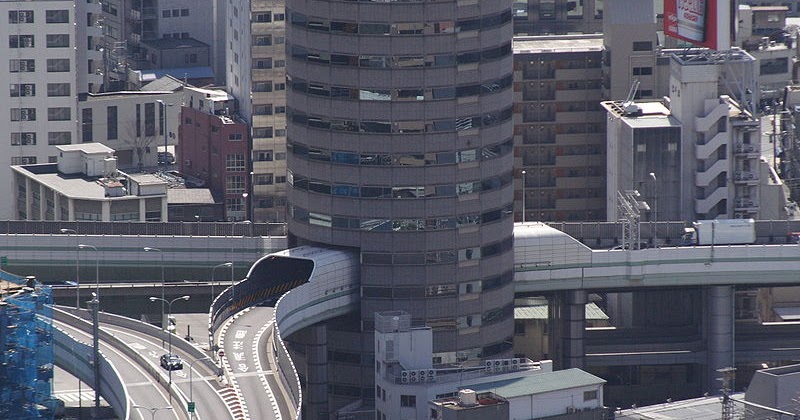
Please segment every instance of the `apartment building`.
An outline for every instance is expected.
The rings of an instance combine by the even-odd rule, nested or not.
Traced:
[[[0,129],[8,135],[0,148],[0,169],[5,175],[0,177],[0,195],[13,197],[12,182],[9,165],[55,162],[57,152],[53,146],[70,144],[78,141],[77,108],[77,93],[93,90],[102,84],[102,76],[97,74],[97,63],[101,62],[102,53],[95,49],[95,42],[102,37],[102,29],[96,25],[101,9],[99,2],[81,2],[54,0],[34,0],[25,2],[13,1],[0,1],[0,39],[0,54],[6,62],[0,69],[0,83],[6,90],[0,93]],[[15,218],[12,200],[5,200],[0,207],[0,218]]]
[[[159,164],[156,152],[177,144],[183,94],[180,90],[174,91],[122,91],[81,95],[78,105],[78,117],[80,124],[77,143],[98,142],[114,149],[120,168],[135,168],[139,170],[145,167],[155,167]]]
[[[223,90],[188,87],[185,92],[187,99],[181,113],[180,136],[183,140],[177,145],[180,173],[203,180],[216,202],[224,202],[224,220],[251,220],[249,193],[252,182],[268,185],[275,182],[275,178],[267,178],[263,175],[256,176],[251,170],[249,140],[249,126],[237,117],[235,110],[235,99]]]
[[[254,221],[265,222],[282,222],[286,220],[286,185],[284,181],[286,172],[286,58],[284,47],[286,14],[283,0],[234,0],[228,2],[225,10],[226,68],[226,83],[231,94],[238,99],[238,115],[251,126],[251,156],[253,177],[260,180],[273,179],[272,183],[254,182],[249,212]]]
[[[514,33],[520,35],[542,35],[588,33],[598,33],[602,31],[602,25],[604,14],[604,0],[515,0],[513,5],[514,23]]]
[[[605,219],[605,135],[604,114],[600,108],[602,75],[601,63],[603,38],[599,35],[516,37],[514,41],[514,126],[515,170],[519,175],[521,187],[516,196],[516,221],[568,221],[599,220]],[[525,215],[520,214],[524,205]]]

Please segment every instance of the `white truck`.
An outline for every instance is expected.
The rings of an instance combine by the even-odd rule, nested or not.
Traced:
[[[719,245],[742,244],[752,244],[756,241],[755,222],[753,219],[716,219],[714,220],[700,220],[693,223],[693,228],[686,228],[683,243],[686,245]]]

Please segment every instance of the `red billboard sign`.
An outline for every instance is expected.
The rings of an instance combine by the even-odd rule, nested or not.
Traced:
[[[664,31],[669,36],[689,42],[695,45],[718,50],[718,19],[717,0],[664,0]]]

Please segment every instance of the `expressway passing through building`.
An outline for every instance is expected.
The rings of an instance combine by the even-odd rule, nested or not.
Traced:
[[[270,341],[272,334],[274,309],[270,307],[251,307],[233,316],[221,329],[219,343],[224,352],[223,364],[227,371],[227,375],[241,400],[243,418],[253,419],[278,420],[289,417],[285,399],[280,394],[276,378],[277,373],[271,361],[275,358],[269,353],[272,348]]]

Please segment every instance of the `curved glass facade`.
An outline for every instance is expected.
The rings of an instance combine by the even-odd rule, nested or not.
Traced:
[[[513,330],[513,287],[509,274],[513,265],[511,208],[513,203],[512,100],[511,1],[401,0],[395,1],[287,0],[287,103],[289,231],[296,241],[359,248],[361,255],[361,324],[363,332],[372,333],[375,311],[404,310],[411,314],[414,324],[432,327],[434,354],[444,361],[508,357]]]

